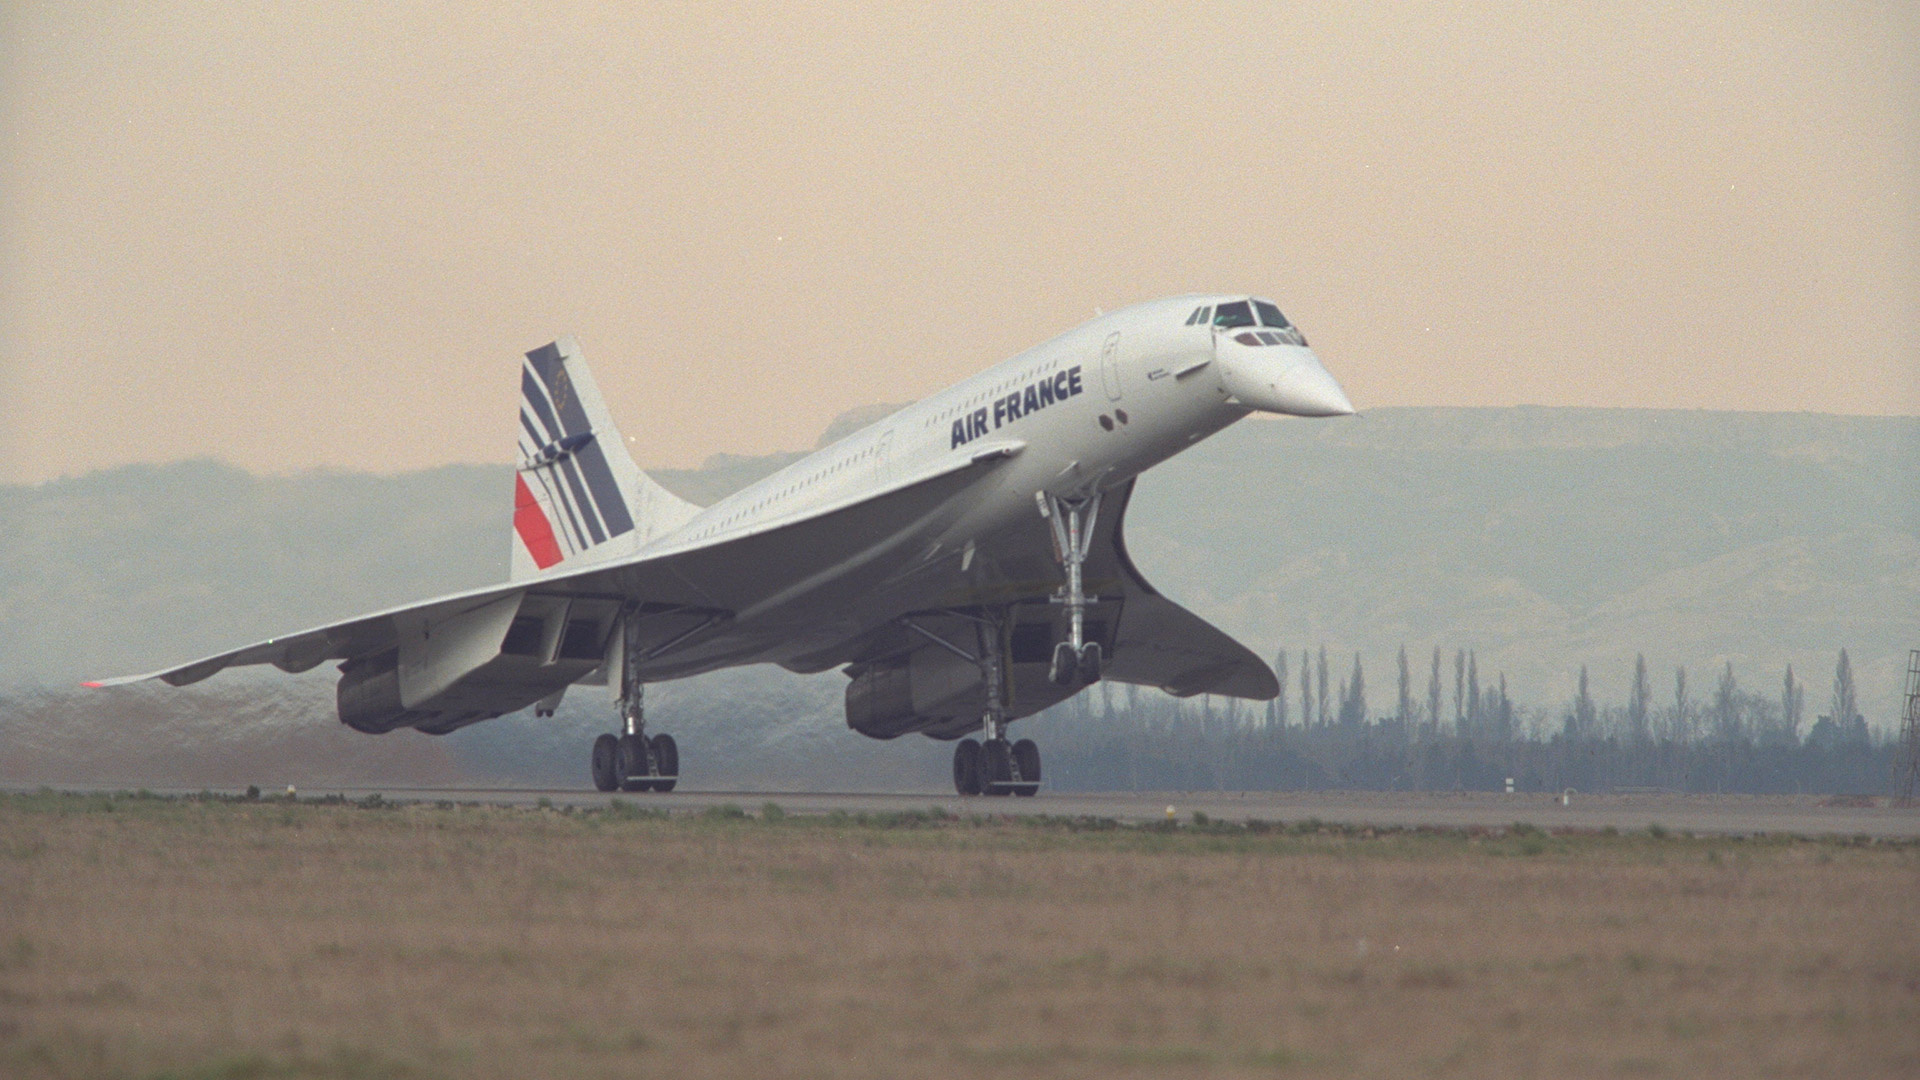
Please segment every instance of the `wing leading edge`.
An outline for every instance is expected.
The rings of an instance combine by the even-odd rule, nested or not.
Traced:
[[[556,597],[615,597],[650,604],[702,609],[729,619],[743,609],[791,595],[886,551],[896,549],[955,495],[1006,458],[1019,454],[1025,444],[1009,440],[907,477],[879,489],[758,526],[705,539],[677,539],[677,533],[630,559],[530,581],[514,581],[403,605],[285,635],[155,671],[87,682],[87,687],[115,687],[156,679],[177,687],[201,681],[229,667],[268,664],[290,673],[303,672],[330,660],[349,660],[393,649],[407,629],[431,627],[519,593]]]
[[[1131,560],[1124,542],[1124,514],[1136,482],[1131,481],[1107,497],[1118,497],[1119,507],[1106,542],[1117,565],[1125,602],[1112,656],[1105,667],[1104,676],[1122,682],[1155,687],[1182,698],[1205,693],[1268,701],[1280,693],[1277,677],[1265,661],[1231,636],[1161,594],[1150,585]]]

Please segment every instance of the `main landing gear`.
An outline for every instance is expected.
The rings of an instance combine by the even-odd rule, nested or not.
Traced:
[[[940,647],[979,667],[988,695],[983,721],[985,741],[966,739],[956,743],[953,761],[953,776],[956,792],[962,795],[1017,795],[1029,797],[1037,793],[1042,776],[1038,746],[1029,738],[1010,743],[1004,735],[1009,724],[1008,681],[1003,644],[1009,614],[1002,609],[985,614],[955,610],[948,613],[970,620],[977,627],[978,655],[934,633],[909,618],[902,620],[905,626]]]
[[[1037,793],[1042,776],[1039,749],[1032,739],[1021,739],[1010,744],[1004,737],[990,737],[984,742],[967,738],[956,745],[953,762],[953,774],[956,791],[962,795],[1016,796],[1031,797]]]
[[[1056,643],[1049,670],[1049,680],[1058,686],[1087,685],[1099,681],[1104,660],[1101,643],[1086,641],[1084,635],[1085,609],[1098,601],[1085,595],[1081,572],[1091,546],[1101,499],[1099,492],[1089,497],[1069,499],[1042,492],[1036,494],[1041,513],[1050,523],[1055,555],[1065,571],[1065,584],[1051,598],[1051,602],[1066,606],[1069,618],[1069,639]]]
[[[630,792],[671,792],[676,785],[679,773],[677,745],[671,735],[663,734],[648,737],[645,731],[643,697],[644,684],[626,674],[634,671],[634,664],[624,665],[622,694],[619,703],[624,729],[622,735],[602,734],[594,741],[591,759],[592,778],[597,790],[607,792],[618,790]]]

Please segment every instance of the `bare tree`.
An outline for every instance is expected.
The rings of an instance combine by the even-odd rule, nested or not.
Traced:
[[[1715,689],[1711,709],[1711,736],[1715,741],[1731,743],[1739,741],[1743,736],[1742,728],[1738,685],[1729,659],[1725,665]]]
[[[1687,689],[1687,678],[1684,666],[1677,666],[1675,676],[1675,700],[1672,723],[1674,740],[1680,742],[1690,741],[1691,727],[1691,705]]]
[[[1350,727],[1365,724],[1367,716],[1364,675],[1360,654],[1356,651],[1351,678],[1343,684],[1340,704],[1339,721],[1342,726]]]
[[[1283,649],[1277,653],[1275,664],[1275,672],[1278,685],[1278,694],[1269,705],[1269,726],[1284,729],[1288,724],[1288,653]]]
[[[1789,740],[1797,743],[1800,737],[1798,730],[1801,722],[1804,699],[1804,687],[1796,684],[1790,662],[1785,671],[1781,704],[1782,722]]]
[[[1464,706],[1466,667],[1466,654],[1464,650],[1457,650],[1455,661],[1454,715],[1456,733],[1463,736],[1468,734]]]
[[[1398,655],[1398,706],[1397,719],[1403,725],[1403,729],[1410,727],[1412,707],[1410,670],[1406,649],[1403,642]]]
[[[1317,671],[1318,680],[1317,695],[1317,710],[1319,722],[1323,727],[1329,723],[1329,697],[1330,681],[1327,649],[1324,643],[1319,648]]]
[[[1588,666],[1583,664],[1579,673],[1576,698],[1564,722],[1565,733],[1570,740],[1585,739],[1593,733],[1595,718],[1595,707],[1590,694]]]
[[[1469,650],[1468,656],[1467,715],[1467,725],[1476,739],[1484,734],[1482,722],[1482,707],[1477,670],[1477,655],[1473,650]]]
[[[1637,654],[1632,686],[1630,693],[1627,714],[1631,736],[1635,741],[1645,742],[1649,735],[1648,715],[1651,701],[1651,690],[1647,666],[1644,654]]]
[[[1313,683],[1313,672],[1310,652],[1303,648],[1301,667],[1301,699],[1303,719],[1303,727],[1310,729],[1315,726]]]
[[[1442,690],[1441,685],[1441,649],[1436,645],[1433,651],[1428,696],[1428,706],[1427,717],[1430,733],[1437,737],[1441,715]]]
[[[1831,700],[1831,715],[1835,723],[1844,727],[1851,724],[1860,717],[1857,706],[1857,697],[1848,654],[1844,648],[1840,650],[1836,667]]]

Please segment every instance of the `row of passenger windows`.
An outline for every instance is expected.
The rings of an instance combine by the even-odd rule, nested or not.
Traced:
[[[1033,381],[1046,369],[1047,363],[1030,365],[1026,370],[1002,378],[999,383],[979,391],[959,403],[949,406],[941,413],[928,415],[923,421],[923,429],[948,422],[955,416],[970,412],[978,406],[1005,395],[1014,388]]]
[[[753,503],[739,508],[724,518],[709,525],[697,535],[701,537],[710,536],[731,526],[750,513],[759,511],[776,502],[784,499],[872,457],[877,449],[869,446],[779,490],[767,493]]]

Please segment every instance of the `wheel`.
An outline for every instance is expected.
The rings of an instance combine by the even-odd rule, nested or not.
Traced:
[[[1090,685],[1100,680],[1103,660],[1103,651],[1099,642],[1088,642],[1083,645],[1079,660],[1079,677],[1081,682]]]
[[[981,792],[990,796],[1002,796],[1010,793],[1009,783],[1012,779],[1010,747],[1004,739],[988,740],[983,746],[981,757]]]
[[[613,734],[600,734],[593,743],[591,757],[591,772],[595,788],[602,792],[612,792],[620,786],[616,766],[616,760],[618,739]]]
[[[657,775],[665,779],[656,779],[653,783],[653,790],[664,793],[672,791],[676,784],[679,771],[678,764],[677,745],[671,735],[661,734],[653,737],[652,744]]]
[[[953,774],[955,787],[958,794],[965,796],[981,794],[981,745],[977,740],[967,739],[956,744],[953,759]]]
[[[1053,684],[1063,686],[1071,685],[1077,672],[1078,663],[1070,642],[1062,641],[1056,644],[1048,676]]]
[[[629,792],[641,792],[654,790],[648,765],[648,756],[644,739],[636,735],[622,735],[617,741],[616,759],[617,767],[616,774],[619,779],[621,790]]]
[[[1036,743],[1030,739],[1021,739],[1013,744],[1011,753],[1023,784],[1013,792],[1018,796],[1029,797],[1035,794],[1042,775],[1041,770],[1040,754]]]

